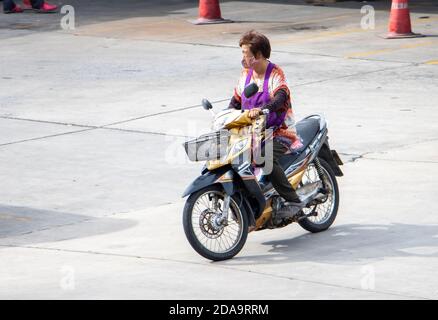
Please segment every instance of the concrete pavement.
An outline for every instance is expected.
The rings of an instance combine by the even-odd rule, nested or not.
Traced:
[[[438,117],[434,109],[438,103],[438,39],[438,11],[431,1],[419,1],[412,9],[413,29],[429,37],[406,40],[385,40],[380,37],[386,30],[388,11],[385,2],[369,2],[376,7],[376,29],[363,31],[360,26],[362,3],[354,1],[315,7],[300,1],[267,3],[225,1],[221,5],[223,15],[240,23],[195,27],[186,21],[197,16],[197,1],[155,3],[130,0],[122,8],[115,2],[95,2],[87,12],[82,1],[71,1],[77,8],[77,30],[65,31],[59,28],[60,15],[0,15],[0,182],[0,297],[6,299],[41,298],[72,299],[202,299],[438,299],[438,282],[435,276],[438,263],[438,221],[434,207],[437,170]],[[266,33],[273,43],[272,61],[282,66],[290,82],[297,118],[319,112],[328,119],[331,146],[343,157],[345,176],[339,179],[341,200],[337,221],[326,233],[309,234],[295,224],[279,230],[251,233],[242,252],[230,261],[212,263],[195,254],[184,237],[181,220],[183,201],[179,196],[203,165],[186,162],[181,144],[186,138],[208,131],[210,114],[199,107],[204,96],[215,102],[215,109],[225,108],[239,74],[240,50],[237,45],[240,33],[253,27]]]

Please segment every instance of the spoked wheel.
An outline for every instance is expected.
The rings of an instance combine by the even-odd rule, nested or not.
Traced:
[[[208,259],[215,261],[230,259],[238,253],[242,248],[246,241],[248,233],[248,217],[241,210],[234,195],[230,200],[228,219],[221,219],[224,207],[225,193],[220,186],[210,186],[193,194],[188,198],[184,208],[183,217],[183,224],[185,233],[188,240],[192,247],[202,256]]]
[[[324,159],[318,158],[320,163],[320,175],[314,161],[307,168],[302,180],[302,184],[305,184],[319,181],[323,181],[323,185],[325,186],[326,196],[320,203],[308,208],[303,209],[304,214],[309,214],[313,211],[315,215],[307,217],[299,221],[299,224],[306,230],[314,233],[323,231],[329,228],[333,223],[337,214],[339,203],[339,192],[335,174],[329,164]]]

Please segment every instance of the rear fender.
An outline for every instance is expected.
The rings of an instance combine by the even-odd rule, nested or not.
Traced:
[[[328,138],[327,138],[319,151],[318,156],[325,160],[331,167],[333,170],[336,176],[343,176],[343,172],[341,170],[339,166],[344,164],[343,163],[338,154],[335,150],[331,150],[328,142]]]

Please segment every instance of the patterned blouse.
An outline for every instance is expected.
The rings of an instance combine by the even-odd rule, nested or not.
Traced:
[[[268,88],[271,99],[270,103],[262,107],[262,109],[268,109],[272,112],[276,112],[281,113],[286,112],[286,116],[281,126],[277,128],[275,128],[273,133],[274,139],[283,145],[291,152],[298,149],[302,146],[301,140],[296,131],[294,114],[291,105],[291,97],[288,82],[282,69],[275,64],[268,81]],[[243,69],[238,82],[234,90],[234,94],[229,107],[232,108],[241,109],[241,96],[245,87],[245,84],[249,69]],[[252,83],[254,82],[258,85],[260,93],[263,89],[263,80],[260,82],[254,78],[254,75],[249,82]]]

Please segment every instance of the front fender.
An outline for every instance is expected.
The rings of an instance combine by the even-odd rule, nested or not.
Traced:
[[[234,172],[231,168],[223,169],[222,170],[208,171],[204,174],[198,177],[187,187],[182,196],[183,198],[208,186],[216,184],[221,184],[227,194],[233,195],[235,190],[233,180]]]

